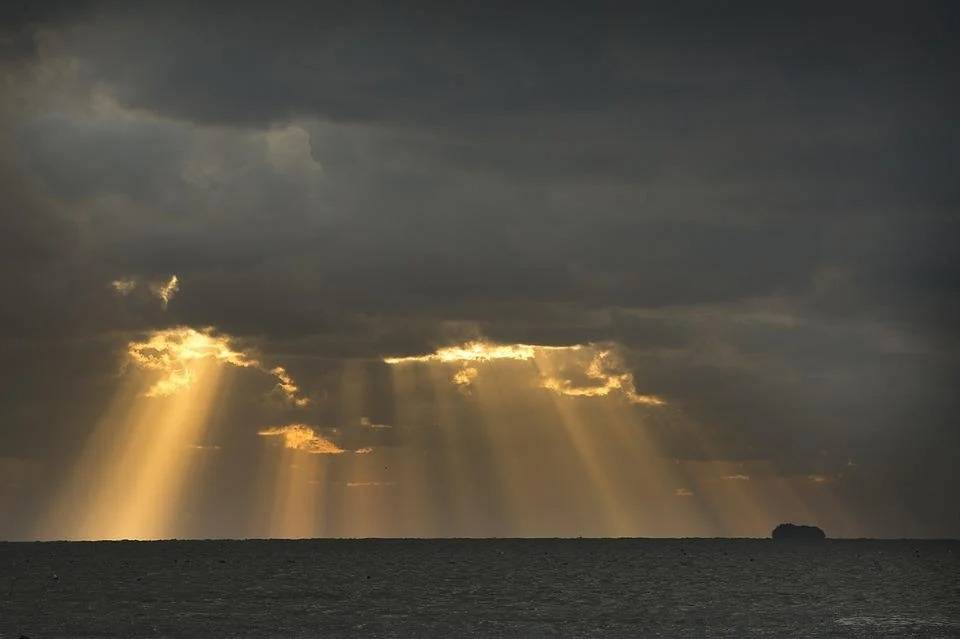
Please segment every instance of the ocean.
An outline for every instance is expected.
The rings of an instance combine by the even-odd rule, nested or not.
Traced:
[[[960,541],[837,540],[808,544],[786,544],[757,539],[586,539],[372,540],[295,540],[0,543],[0,638],[118,637],[960,637]]]

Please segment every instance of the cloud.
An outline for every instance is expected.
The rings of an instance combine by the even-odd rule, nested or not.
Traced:
[[[127,353],[129,360],[141,369],[161,372],[165,375],[146,391],[147,397],[166,397],[190,386],[196,377],[190,368],[191,364],[200,360],[209,359],[240,368],[253,368],[277,378],[277,388],[284,398],[296,407],[305,407],[310,400],[299,395],[299,389],[285,369],[279,366],[268,368],[245,352],[233,349],[230,336],[218,334],[211,328],[200,330],[182,326],[153,332],[145,340],[128,342]]]
[[[179,280],[177,275],[171,275],[168,280],[152,284],[150,288],[152,294],[153,294],[161,300],[162,307],[166,309],[170,301],[179,290]]]
[[[439,363],[459,363],[461,367],[450,380],[466,394],[479,373],[478,369],[469,363],[481,363],[505,360],[527,361],[533,360],[538,351],[546,351],[570,348],[576,350],[580,346],[564,347],[535,346],[528,344],[499,344],[478,340],[474,340],[463,344],[439,348],[435,352],[422,355],[399,357],[386,357],[382,360],[389,365],[396,366],[410,364]]]
[[[576,344],[561,346],[522,344],[503,344],[476,340],[459,345],[444,347],[428,354],[399,357],[387,357],[382,360],[392,366],[412,364],[437,363],[459,363],[462,367],[453,375],[451,382],[467,393],[481,372],[475,365],[506,360],[526,361],[559,359],[562,366],[564,357],[585,352],[595,352],[591,360],[580,373],[587,377],[590,384],[577,384],[570,380],[543,373],[540,386],[562,395],[574,397],[605,397],[617,391],[631,403],[658,406],[665,405],[664,401],[658,397],[638,393],[635,388],[633,374],[623,369],[623,363],[609,350],[598,350],[596,346]]]
[[[302,424],[291,424],[287,425],[271,427],[258,431],[259,436],[270,437],[282,437],[284,447],[314,454],[326,454],[337,455],[351,452],[360,455],[370,454],[375,450],[371,447],[364,447],[351,451],[341,447],[332,440],[319,434],[315,427]]]
[[[360,426],[364,428],[379,429],[389,429],[393,427],[389,424],[379,423],[375,423],[368,417],[365,416],[360,418]]]
[[[601,350],[596,353],[584,372],[587,378],[595,383],[588,385],[576,385],[568,379],[548,377],[541,382],[542,386],[559,394],[574,397],[606,397],[612,392],[620,392],[630,403],[654,406],[661,406],[665,404],[663,400],[652,395],[645,395],[637,393],[635,388],[633,374],[623,370],[622,364],[615,358],[610,350]]]
[[[180,281],[177,275],[172,275],[167,279],[149,284],[148,289],[151,295],[157,298],[161,301],[162,308],[166,310],[170,302],[179,290],[180,286]],[[134,292],[138,287],[138,282],[136,278],[119,278],[111,281],[111,286],[115,293],[121,296],[127,296]]]
[[[310,402],[309,398],[298,396],[300,390],[292,378],[282,366],[276,366],[269,371],[278,379],[277,388],[285,398],[297,407],[306,407]]]
[[[691,497],[694,495],[693,491],[687,488],[678,488],[674,490],[674,495],[680,497]]]
[[[730,475],[726,475],[721,478],[725,480],[738,481],[750,481],[750,475],[740,474],[734,474]]]
[[[435,352],[417,356],[395,357],[387,357],[382,361],[391,365],[400,365],[410,363],[440,362],[445,363],[486,362],[500,360],[532,360],[537,349],[554,349],[558,347],[545,347],[526,344],[497,344],[480,341],[472,341],[464,344],[440,348]]]
[[[191,386],[195,378],[194,374],[188,369],[171,370],[166,376],[152,385],[145,393],[145,397],[167,397],[173,395],[182,390]]]
[[[194,444],[190,446],[191,449],[205,451],[216,451],[221,449],[221,445],[206,445]]]
[[[343,359],[376,360],[380,354],[431,355],[463,390],[480,383],[486,367],[536,362],[524,348],[498,360],[449,352],[441,363],[436,344],[466,344],[480,334],[502,345],[586,345],[582,351],[556,351],[560,370],[545,371],[544,397],[664,398],[671,408],[656,413],[671,454],[685,458],[705,455],[695,432],[710,438],[720,459],[768,458],[791,476],[833,472],[852,456],[865,474],[880,465],[889,471],[891,500],[909,504],[917,521],[945,530],[939,495],[958,492],[955,468],[958,350],[957,180],[958,112],[951,60],[958,59],[955,12],[944,5],[908,12],[878,8],[863,22],[799,2],[787,10],[747,5],[722,15],[673,9],[633,20],[558,6],[548,21],[527,8],[501,15],[495,3],[468,15],[451,6],[418,16],[361,6],[332,12],[320,5],[282,13],[266,5],[223,14],[197,4],[148,3],[53,15],[23,27],[3,21],[5,86],[0,99],[0,244],[0,348],[5,361],[17,361],[17,392],[4,399],[0,449],[34,455],[37,441],[57,442],[67,451],[84,415],[94,414],[116,340],[172,326],[216,326],[232,352],[249,345],[286,405],[307,399],[271,370],[286,362],[300,386],[320,394]],[[155,277],[175,272],[190,288],[161,314],[149,288]],[[188,382],[193,362],[173,359],[155,393],[174,392]],[[113,303],[121,291],[104,285],[122,273],[151,304]],[[612,348],[621,363],[602,362],[591,378],[592,343]],[[387,400],[362,410],[400,426]],[[334,424],[336,410],[320,404],[310,420]],[[377,432],[402,444],[408,428]],[[293,419],[279,412],[249,428]],[[63,389],[63,402],[50,401],[52,379]],[[878,512],[877,500],[864,499],[863,511]],[[820,446],[838,457],[820,464]]]
[[[137,285],[136,280],[122,278],[111,281],[111,286],[118,295],[125,296],[133,292]]]
[[[471,366],[465,366],[456,372],[452,378],[452,382],[465,392],[469,392],[469,388],[474,381],[478,377],[479,373],[478,368]]]
[[[261,430],[257,434],[266,437],[281,437],[285,448],[298,450],[313,454],[342,454],[348,452],[330,440],[318,434],[312,427],[301,424],[291,424],[289,425],[272,427]]]
[[[374,481],[370,481],[366,482],[347,482],[346,486],[350,488],[359,487],[368,487],[391,486],[395,486],[397,482],[393,481],[382,482]]]

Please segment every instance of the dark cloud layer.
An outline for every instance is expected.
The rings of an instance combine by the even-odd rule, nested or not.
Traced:
[[[680,423],[712,432],[723,459],[771,459],[787,473],[857,460],[874,478],[855,490],[870,513],[872,492],[906,505],[923,534],[960,534],[956,513],[944,499],[960,487],[955,469],[960,271],[954,254],[958,225],[958,13],[949,3],[871,4],[692,3],[667,7],[444,5],[277,3],[196,7],[194,3],[98,3],[4,9],[2,39],[0,281],[4,397],[0,406],[1,457],[22,460],[60,459],[92,427],[125,341],[138,332],[171,325],[214,326],[287,367],[310,393],[335,393],[340,361],[357,357],[381,377],[380,355],[420,353],[479,334],[503,342],[562,344],[614,341],[622,346],[640,388],[667,398],[673,408],[662,435],[678,458],[704,456]],[[182,289],[165,313],[149,296],[118,298],[108,284],[119,277],[158,281],[175,272]],[[898,534],[905,524],[886,517],[876,505],[874,534]],[[316,423],[334,424],[340,417],[319,401]],[[375,419],[390,420],[392,407],[382,401]],[[253,433],[252,412],[235,414]]]

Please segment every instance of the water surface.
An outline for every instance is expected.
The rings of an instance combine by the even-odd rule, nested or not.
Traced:
[[[338,636],[625,637],[686,636],[960,637],[960,541],[831,541],[810,545],[785,545],[764,540],[532,540],[304,540],[0,543],[0,637],[334,637]]]

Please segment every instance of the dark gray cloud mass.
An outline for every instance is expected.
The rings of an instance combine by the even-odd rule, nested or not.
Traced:
[[[675,458],[770,459],[785,473],[809,474],[855,462],[864,472],[842,490],[861,504],[866,534],[960,535],[957,493],[960,262],[954,245],[960,235],[958,13],[951,3],[672,3],[668,6],[417,3],[415,9],[396,3],[154,3],[30,4],[3,10],[0,49],[4,87],[0,101],[0,375],[0,505],[16,516],[1,518],[0,536],[17,537],[51,487],[35,473],[68,457],[108,402],[123,346],[131,335],[170,325],[213,326],[285,366],[314,397],[315,424],[341,419],[321,398],[336,391],[336,372],[344,359],[363,359],[372,377],[385,375],[380,356],[415,354],[481,334],[494,341],[560,345],[612,341],[621,345],[639,388],[667,399],[672,408],[657,427]],[[178,274],[182,287],[165,312],[148,294],[118,297],[108,284],[119,277],[148,283]],[[244,404],[216,416],[247,434],[276,415]],[[402,434],[392,431],[361,437],[349,445],[394,445]],[[717,443],[709,452],[685,435],[684,423],[694,423]],[[389,401],[372,399],[373,421],[393,419]]]

